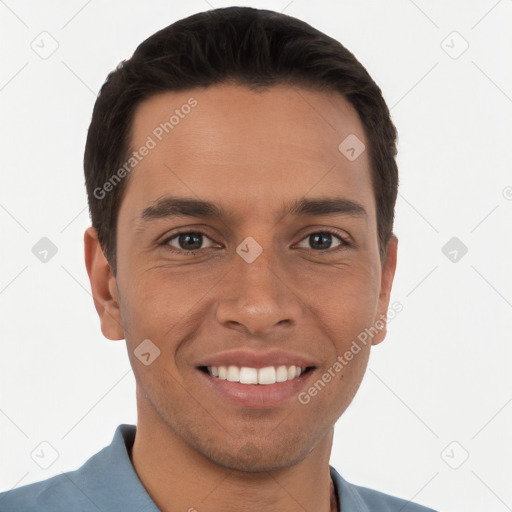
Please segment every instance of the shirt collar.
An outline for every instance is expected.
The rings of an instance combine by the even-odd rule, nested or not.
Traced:
[[[136,430],[136,425],[121,424],[117,427],[111,443],[93,456],[77,471],[76,477],[72,479],[78,488],[86,490],[88,499],[94,503],[99,510],[110,510],[115,502],[116,509],[126,512],[134,511],[147,512],[160,512],[140,481],[131,462],[129,454],[134,442]]]

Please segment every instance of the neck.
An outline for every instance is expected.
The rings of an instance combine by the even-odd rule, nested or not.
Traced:
[[[289,467],[254,473],[226,468],[208,459],[188,445],[165,424],[146,414],[139,414],[136,436],[130,455],[135,471],[149,495],[162,512],[217,512],[238,512],[241,508],[248,512],[257,512],[310,510],[332,512],[338,510],[337,501],[329,471],[329,459],[332,446],[333,428],[326,434],[305,459]]]

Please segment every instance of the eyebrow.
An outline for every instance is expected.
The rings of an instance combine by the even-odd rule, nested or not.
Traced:
[[[139,219],[145,223],[153,220],[187,216],[192,217],[221,219],[227,217],[226,211],[220,206],[212,202],[183,197],[176,197],[168,196],[158,200],[153,204],[145,208]],[[306,216],[345,215],[353,217],[367,217],[367,212],[361,204],[345,198],[336,197],[332,198],[326,198],[300,199],[284,205],[280,212],[276,214],[277,219],[287,215],[300,216]]]

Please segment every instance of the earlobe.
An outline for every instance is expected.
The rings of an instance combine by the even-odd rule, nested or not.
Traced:
[[[398,239],[393,233],[387,245],[385,260],[382,263],[381,284],[379,296],[377,315],[375,319],[375,325],[379,332],[372,338],[372,345],[377,345],[385,339],[387,332],[387,313],[389,305],[391,291],[397,263],[397,253]]]
[[[116,280],[112,273],[109,263],[105,257],[97,236],[96,228],[90,227],[84,232],[84,244],[85,262],[90,282],[95,307],[100,318],[102,332],[105,337],[111,340],[120,340],[125,338],[120,311]]]

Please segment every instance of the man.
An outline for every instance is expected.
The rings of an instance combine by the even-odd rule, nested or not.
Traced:
[[[92,457],[80,469],[0,494],[1,511],[224,511],[429,511],[424,507],[346,482],[329,464],[335,423],[352,401],[365,372],[371,346],[384,340],[389,299],[396,265],[397,240],[392,231],[397,187],[396,132],[379,88],[354,56],[336,41],[296,19],[269,11],[236,7],[205,12],[181,20],[151,36],[107,78],[95,105],[86,145],[84,163],[92,226],[85,233],[85,261],[103,334],[110,340],[125,339],[137,386],[138,426],[119,425],[111,445]]]

